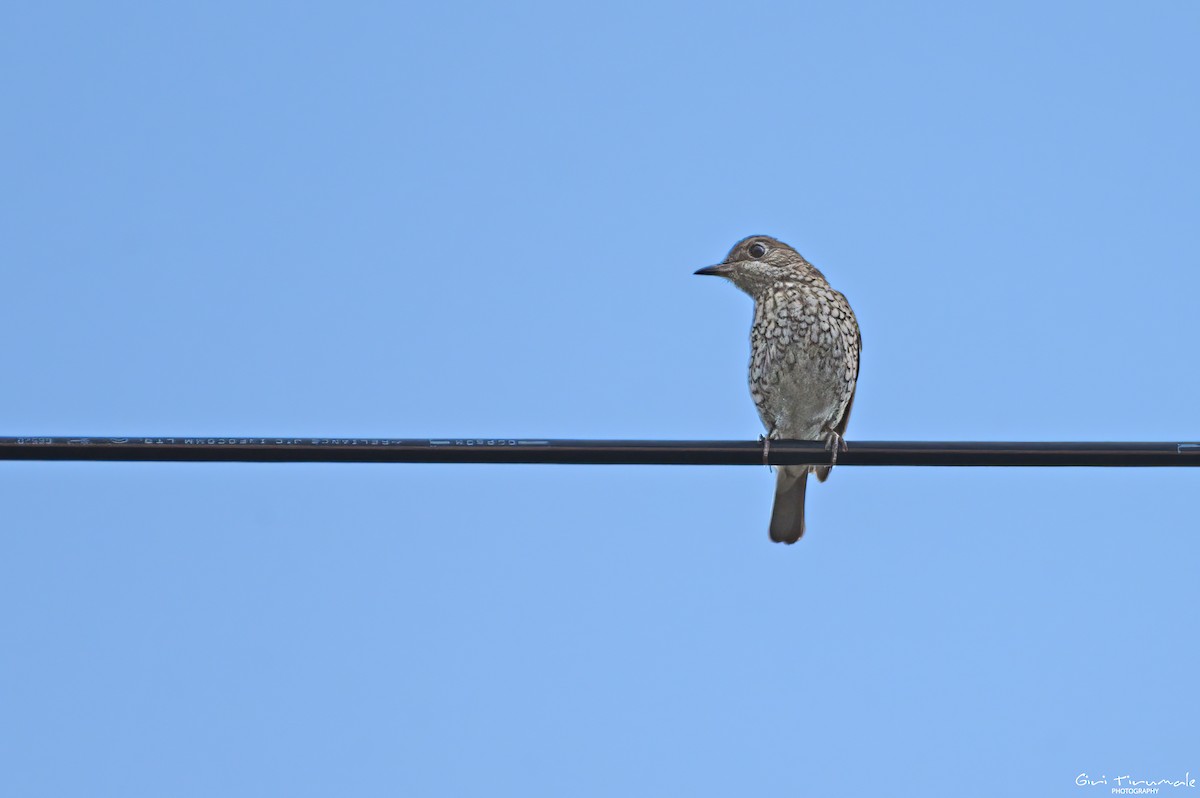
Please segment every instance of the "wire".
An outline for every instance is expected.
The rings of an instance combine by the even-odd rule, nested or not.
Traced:
[[[770,442],[746,441],[564,440],[505,438],[410,439],[362,438],[159,437],[123,438],[103,437],[0,437],[0,460],[95,461],[466,463],[648,465],[829,465],[830,453],[821,442],[776,440]],[[1029,442],[855,441],[837,455],[838,466],[1108,466],[1113,467],[1200,466],[1200,442]]]

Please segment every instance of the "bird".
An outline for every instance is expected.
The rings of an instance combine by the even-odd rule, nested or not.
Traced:
[[[858,322],[845,296],[832,288],[823,274],[792,247],[767,235],[751,235],[737,242],[721,263],[696,270],[695,274],[724,277],[754,300],[749,377],[750,393],[766,431],[765,446],[773,439],[824,441],[831,454],[831,465],[836,462],[838,452],[846,450],[844,435],[855,395],[862,343]],[[832,466],[778,466],[775,495],[769,530],[771,540],[793,545],[805,533],[804,508],[807,477],[811,471],[824,483]]]

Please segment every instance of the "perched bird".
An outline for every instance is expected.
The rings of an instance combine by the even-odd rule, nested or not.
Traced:
[[[861,336],[857,321],[844,295],[831,288],[824,275],[793,248],[771,237],[759,235],[740,240],[720,264],[700,269],[695,274],[725,277],[754,299],[754,318],[751,330],[750,392],[766,430],[767,439],[824,440],[833,460],[845,446],[843,438],[854,397],[861,349]],[[794,543],[804,534],[804,504],[807,475],[811,470],[822,482],[828,477],[830,466],[780,466],[777,473],[776,491],[769,534],[774,542]]]

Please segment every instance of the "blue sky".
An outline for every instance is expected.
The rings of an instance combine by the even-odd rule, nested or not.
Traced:
[[[0,256],[4,264],[2,434],[753,438],[761,431],[745,387],[750,301],[728,285],[691,276],[747,233],[770,233],[796,246],[848,296],[863,328],[864,358],[849,440],[1195,440],[1199,108],[1200,8],[1189,2],[680,4],[653,2],[603,4],[28,3],[8,10],[1,56]],[[807,537],[790,549],[766,540],[773,477],[758,468],[0,463],[0,793],[25,796],[400,795],[1103,795],[1112,786],[1076,787],[1077,775],[1158,779],[1199,773],[1196,474],[1184,470],[843,468],[809,492]]]

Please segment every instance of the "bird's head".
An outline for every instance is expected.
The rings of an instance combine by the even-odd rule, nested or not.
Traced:
[[[820,272],[790,246],[770,236],[754,235],[743,239],[736,244],[721,263],[700,269],[694,274],[726,277],[744,292],[753,296],[779,282],[798,281],[813,275],[820,277]]]

